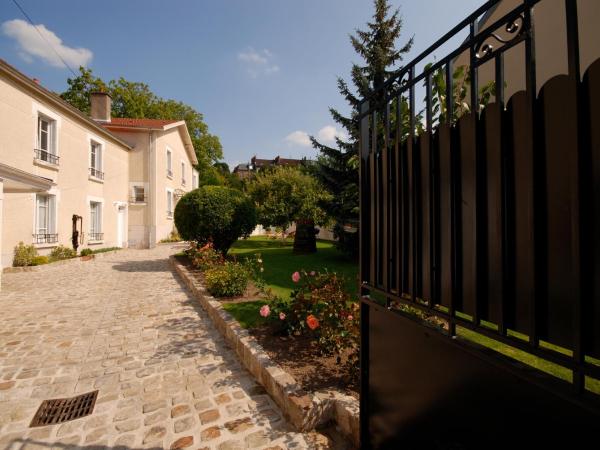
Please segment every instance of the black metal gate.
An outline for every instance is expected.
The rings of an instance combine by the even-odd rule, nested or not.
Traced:
[[[526,0],[490,23],[499,0],[487,2],[399,72],[362,103],[360,116],[361,138],[361,295],[362,335],[361,428],[362,448],[532,448],[578,448],[576,443],[590,437],[595,447],[600,441],[600,225],[600,59],[581,72],[578,8],[577,0],[551,1],[564,21],[568,74],[554,76],[541,86],[537,86],[535,49],[534,15],[541,0]],[[424,62],[466,28],[469,37],[454,50],[430,64]],[[523,71],[524,89],[506,98],[506,72]],[[508,52],[522,52],[521,64],[509,68],[506,64]],[[417,94],[424,91],[422,108]]]

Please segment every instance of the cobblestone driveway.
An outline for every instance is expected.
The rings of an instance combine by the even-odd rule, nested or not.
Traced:
[[[177,250],[176,246],[162,245],[152,250],[126,250],[89,262],[50,267],[38,272],[4,274],[0,301],[0,449],[49,448],[180,448],[229,450],[247,448],[310,448],[311,436],[292,432],[276,406],[240,365],[204,312],[194,301],[169,268],[167,256]],[[43,399],[66,397],[99,389],[98,400],[92,415],[59,425],[29,429],[30,421]]]

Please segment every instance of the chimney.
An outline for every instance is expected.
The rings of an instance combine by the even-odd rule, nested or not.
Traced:
[[[33,82],[39,85],[40,84],[40,80],[37,78],[33,78],[33,80],[32,78]]]
[[[91,118],[97,121],[107,122],[111,122],[111,112],[112,98],[108,93],[104,92],[90,92],[90,99],[91,109],[90,107]]]

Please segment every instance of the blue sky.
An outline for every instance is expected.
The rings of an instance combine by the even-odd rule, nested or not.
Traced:
[[[279,154],[286,157],[314,156],[316,152],[305,144],[307,133],[329,140],[341,131],[329,116],[328,108],[332,106],[348,111],[336,88],[336,75],[347,78],[353,61],[359,61],[349,42],[348,35],[356,28],[363,28],[372,13],[372,1],[366,0],[106,0],[101,2],[78,0],[17,0],[68,63],[73,66],[83,62],[105,81],[122,76],[128,80],[145,82],[160,96],[184,101],[203,113],[211,132],[219,136],[224,147],[224,158],[231,166],[248,161],[251,156],[273,157]],[[14,20],[26,20],[11,0],[2,0],[0,7],[0,56],[29,76],[39,78],[44,86],[57,92],[63,92],[70,73],[51,50],[25,23]],[[414,34],[415,42],[411,57],[423,50],[450,28],[483,3],[483,0],[391,0],[392,5],[400,7],[404,18],[403,42]]]

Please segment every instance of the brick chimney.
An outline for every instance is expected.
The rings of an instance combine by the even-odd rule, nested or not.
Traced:
[[[104,92],[91,92],[90,95],[90,101],[91,107],[90,111],[92,119],[99,121],[106,122],[111,122],[111,114],[112,98],[108,93]]]

